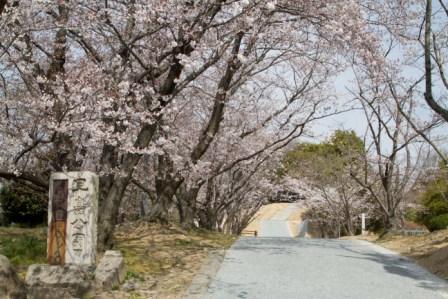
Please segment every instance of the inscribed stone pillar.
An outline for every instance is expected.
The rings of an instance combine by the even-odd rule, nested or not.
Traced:
[[[52,174],[50,180],[50,188],[48,218],[48,233],[47,252],[49,264],[67,264],[90,265],[95,263],[97,234],[98,197],[99,185],[99,180],[97,175],[91,172],[61,172]]]

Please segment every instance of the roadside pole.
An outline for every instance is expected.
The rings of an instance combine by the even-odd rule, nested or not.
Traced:
[[[367,214],[363,213],[361,215],[361,223],[362,235],[366,235],[367,234],[366,227],[366,223],[365,218],[366,220],[366,215]]]

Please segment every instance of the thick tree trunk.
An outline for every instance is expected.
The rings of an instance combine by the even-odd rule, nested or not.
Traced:
[[[179,191],[177,197],[178,201],[177,202],[181,226],[185,229],[192,229],[196,226],[194,222],[196,215],[196,201],[197,197],[200,187],[194,187],[190,189],[183,188],[179,188]]]
[[[398,216],[397,218],[395,211],[391,212],[390,212],[384,215],[384,222],[385,232],[387,232],[399,229],[401,226],[401,222],[399,218]]]
[[[172,206],[173,202],[172,200],[173,196],[165,193],[163,193],[159,196],[158,196],[154,204],[150,210],[148,217],[148,220],[154,222],[158,222],[162,224],[167,224],[169,221],[169,208]]]
[[[119,209],[122,197],[125,190],[130,180],[126,178],[119,178],[115,179],[106,197],[100,202],[99,219],[98,228],[99,226],[98,235],[98,250],[103,251],[112,248],[113,244],[113,235],[115,227],[118,217]]]
[[[212,230],[215,228],[216,218],[214,214],[211,210],[205,209],[201,209],[198,214],[199,218],[199,225],[200,227],[205,229]]]
[[[7,3],[7,0],[0,0],[0,15],[2,14],[5,7]]]
[[[350,211],[348,206],[346,206],[345,211],[345,215],[346,231],[347,235],[352,236],[355,234],[355,231],[351,215]]]
[[[183,182],[183,180],[170,179],[168,180],[158,180],[156,183],[156,199],[154,204],[152,208],[149,213],[148,217],[149,221],[154,221],[159,222],[164,224],[168,223],[169,219],[169,209],[173,206],[174,202],[174,197],[179,187]]]
[[[442,106],[434,99],[432,87],[433,87],[432,71],[433,71],[431,59],[432,46],[431,42],[432,28],[431,30],[432,22],[432,0],[427,0],[426,3],[425,26],[424,44],[425,69],[425,92],[424,96],[426,101],[433,111],[437,113],[448,123],[448,109]]]
[[[185,229],[192,229],[196,227],[195,222],[194,222],[196,214],[195,207],[195,203],[193,202],[185,202],[182,207],[182,213],[180,217],[181,226]]]
[[[140,160],[141,155],[128,153],[124,156],[120,172],[112,178],[111,176],[102,178],[102,182],[106,185],[101,186],[100,196],[105,196],[100,199],[99,210],[98,237],[98,249],[101,251],[109,249],[113,246],[113,235],[122,198],[125,191],[132,177],[135,168]],[[153,136],[157,126],[156,124],[144,126],[138,135],[137,140],[134,146],[137,148],[143,148],[147,147]]]

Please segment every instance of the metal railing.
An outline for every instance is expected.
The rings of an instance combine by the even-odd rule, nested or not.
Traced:
[[[257,237],[258,235],[258,231],[256,230],[243,230],[240,235],[243,236],[252,236]]]
[[[417,229],[400,229],[395,232],[401,235],[410,236],[417,236],[427,234],[428,232],[427,230]]]

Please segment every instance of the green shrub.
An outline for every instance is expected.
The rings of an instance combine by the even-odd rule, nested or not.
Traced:
[[[436,230],[447,229],[448,227],[448,213],[446,214],[444,214],[430,218],[428,222],[428,228],[432,231]]]
[[[418,212],[417,217],[418,222],[425,224],[431,231],[447,228],[448,222],[448,180],[444,177],[440,177],[428,184],[425,192],[421,195],[421,202],[426,209]]]
[[[3,210],[4,215],[7,224],[16,223],[31,226],[44,223],[47,217],[47,197],[45,193],[36,192],[28,187],[13,183],[0,190],[0,204]]]
[[[412,208],[405,210],[405,214],[404,216],[405,220],[413,222],[418,222],[419,217],[419,213],[418,210]]]
[[[448,200],[444,199],[441,195],[435,195],[430,198],[430,199],[426,201],[425,206],[428,208],[430,213],[435,215],[439,215],[443,214],[448,213]]]

